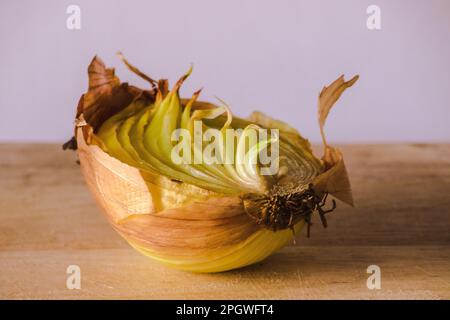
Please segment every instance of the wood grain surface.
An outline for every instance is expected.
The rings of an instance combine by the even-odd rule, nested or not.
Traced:
[[[195,274],[169,269],[143,256],[131,248],[108,224],[93,201],[82,179],[75,153],[62,151],[59,145],[17,144],[0,144],[0,299],[87,299],[91,298],[144,299],[404,299],[450,299],[450,145],[342,145],[353,187],[356,206],[352,208],[341,204],[329,218],[329,228],[324,230],[316,219],[311,238],[307,239],[303,232],[297,239],[297,244],[285,248],[259,264],[230,272],[215,274]],[[66,267],[77,264],[81,269],[81,290],[66,289]],[[381,270],[381,290],[369,290],[366,285],[368,265],[378,265]]]

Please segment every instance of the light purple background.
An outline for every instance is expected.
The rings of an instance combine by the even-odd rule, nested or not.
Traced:
[[[348,77],[358,73],[361,77],[358,83],[346,92],[332,113],[327,126],[329,139],[338,142],[450,142],[450,0],[412,0],[278,1],[209,1],[205,0],[185,1],[60,1],[52,0],[36,1],[0,0],[0,141],[24,141],[61,142],[71,137],[74,112],[79,97],[87,88],[87,65],[96,53],[110,66],[116,66],[116,72],[122,79],[141,86],[148,84],[128,72],[114,54],[120,49],[130,61],[155,78],[164,77],[174,81],[194,62],[194,73],[182,90],[183,96],[189,96],[193,90],[204,87],[202,100],[214,100],[215,95],[228,102],[236,115],[245,116],[256,108],[290,123],[313,141],[320,141],[316,117],[317,96],[322,87],[343,73]],[[366,9],[371,3],[381,6],[382,31],[369,31],[366,26]],[[81,7],[81,30],[67,30],[66,25],[66,7],[74,3]]]

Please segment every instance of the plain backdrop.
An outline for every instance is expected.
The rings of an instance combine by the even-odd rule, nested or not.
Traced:
[[[120,49],[131,62],[154,78],[167,78],[174,82],[193,62],[194,72],[180,93],[189,97],[193,90],[203,87],[202,100],[215,100],[215,95],[226,101],[237,115],[246,116],[256,109],[288,122],[313,141],[320,141],[316,112],[317,96],[323,86],[344,73],[347,78],[360,73],[360,80],[344,94],[329,118],[326,130],[330,140],[337,142],[450,142],[450,1],[446,0],[344,0],[336,1],[260,0],[222,1],[200,0],[182,1],[40,0],[0,0],[0,141],[62,142],[71,136],[74,113],[79,97],[87,89],[87,66],[96,53],[109,66],[114,66],[120,78],[141,87],[149,85],[128,71],[115,55]],[[81,30],[70,30],[66,27],[67,7],[73,3],[81,8]],[[381,8],[381,30],[368,30],[366,8],[373,3]]]

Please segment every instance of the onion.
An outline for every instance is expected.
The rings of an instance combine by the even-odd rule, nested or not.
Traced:
[[[324,204],[328,194],[348,204],[353,204],[349,180],[341,152],[327,144],[323,129],[328,113],[343,91],[357,80],[358,76],[346,82],[342,76],[323,89],[319,97],[319,122],[325,150],[322,159],[314,157],[309,143],[293,127],[255,111],[248,119],[233,117],[228,106],[223,102],[219,105],[197,101],[200,91],[196,92],[188,99],[179,98],[179,89],[192,70],[188,71],[169,92],[167,80],[155,81],[130,64],[121,56],[128,68],[149,82],[151,89],[145,90],[121,82],[112,69],[107,68],[99,58],[95,57],[88,68],[89,88],[79,101],[75,124],[75,137],[64,146],[77,150],[82,172],[89,188],[111,224],[133,247],[148,256],[172,267],[195,272],[219,272],[246,266],[262,260],[291,241],[304,225],[311,226],[311,214],[317,212],[326,227]],[[213,155],[202,159],[205,163],[195,161],[205,150],[205,143],[191,141],[192,152],[183,150],[179,163],[173,161],[174,142],[172,132],[177,129],[186,129],[185,139],[196,138],[195,123],[200,123],[200,129],[211,129],[220,146]],[[267,151],[275,143],[279,148],[276,175],[262,175],[263,165],[254,161],[263,149]],[[252,145],[245,137],[252,130],[272,130],[270,135]],[[217,163],[217,159],[225,160],[224,144],[237,140],[232,150],[234,163]],[[242,129],[242,135],[231,138],[226,136],[227,129]],[[184,161],[190,157],[191,162]]]

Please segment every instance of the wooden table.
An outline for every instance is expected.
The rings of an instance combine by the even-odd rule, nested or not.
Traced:
[[[341,298],[362,299],[384,298],[391,299],[450,299],[450,145],[358,145],[342,146],[352,181],[356,205],[354,209],[341,204],[329,218],[329,229],[323,230],[318,222],[313,228],[311,240],[302,234],[295,245],[287,247],[263,262],[240,270],[217,274],[193,274],[169,269],[143,256],[131,248],[112,230],[90,196],[75,162],[76,153],[62,151],[59,145],[15,144],[0,144],[0,298],[25,299],[31,298],[46,299],[132,298],[143,299],[316,299]],[[66,289],[66,267],[77,264],[81,269],[81,290]],[[379,265],[381,272],[381,290],[369,290],[366,285],[368,265]]]

